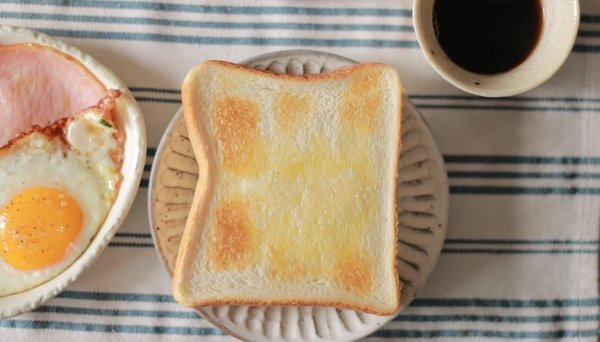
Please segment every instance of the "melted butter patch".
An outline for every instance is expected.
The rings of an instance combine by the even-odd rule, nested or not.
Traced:
[[[247,175],[250,174],[256,174],[264,155],[259,147],[258,123],[259,121],[259,108],[256,102],[250,99],[241,99],[234,97],[224,96],[216,101],[216,106],[213,115],[213,124],[215,128],[217,140],[222,151],[223,163],[225,170],[237,174]]]
[[[277,96],[275,104],[276,115],[276,119],[279,127],[284,130],[289,131],[294,129],[298,126],[307,121],[314,113],[314,106],[310,99],[303,96],[299,96],[286,92],[282,92]]]
[[[346,122],[362,131],[369,132],[373,132],[377,126],[378,118],[380,114],[381,100],[381,87],[378,74],[360,74],[353,78],[347,88],[343,96],[343,100],[341,106],[341,116]]]
[[[218,203],[215,210],[215,220],[214,224],[215,228],[212,235],[211,240],[209,258],[211,266],[215,269],[241,269],[247,266],[252,261],[250,257],[254,249],[255,229],[248,213],[248,204],[241,200],[234,199]]]
[[[275,244],[268,246],[268,253],[267,257],[269,261],[270,266],[267,271],[269,276],[267,277],[281,280],[292,281],[303,278],[307,273],[307,264],[305,260],[299,259],[295,253],[291,253],[291,250],[284,244]]]
[[[367,256],[355,250],[356,251],[350,252],[337,260],[335,269],[336,271],[335,276],[338,286],[347,291],[359,295],[365,295],[372,289],[372,266]]]
[[[227,215],[231,219],[217,224],[217,232],[210,257],[216,267],[223,270],[250,266],[256,263],[266,265],[266,275],[269,279],[291,281],[298,279],[327,280],[352,293],[366,293],[371,287],[371,260],[356,253],[365,247],[368,229],[377,229],[375,223],[381,214],[372,207],[384,189],[379,189],[371,154],[369,135],[357,134],[357,126],[368,130],[371,124],[367,124],[352,116],[347,116],[345,121],[357,121],[356,125],[343,124],[334,139],[328,138],[323,129],[303,130],[301,124],[315,115],[330,115],[315,111],[314,105],[290,96],[280,95],[275,101],[276,111],[276,127],[287,134],[273,134],[258,141],[258,111],[253,102],[223,97],[214,116],[221,150],[227,160],[227,153],[237,156],[243,152],[250,155],[249,159],[225,166],[226,172],[219,172],[219,209],[235,213]],[[351,92],[365,92],[374,104],[364,106],[378,107],[377,90],[360,88],[364,83],[356,82]],[[232,198],[244,199],[236,202],[221,200]],[[298,142],[297,136],[303,136],[301,147]],[[349,268],[340,273],[339,266]],[[234,122],[238,116],[242,118],[241,122]],[[240,146],[231,142],[245,142]],[[242,241],[256,241],[244,245]],[[295,108],[286,113],[285,108]],[[371,112],[377,114],[378,109]]]
[[[268,277],[290,280],[305,277],[312,279],[332,279],[335,256],[345,255],[363,242],[369,223],[375,217],[369,205],[375,202],[375,173],[370,160],[366,139],[355,139],[354,142],[337,149],[317,132],[311,139],[306,150],[302,151],[292,144],[280,149],[274,154],[270,164],[271,172],[265,176],[264,191],[272,195],[265,198],[269,210],[264,225],[264,239],[268,248]]]

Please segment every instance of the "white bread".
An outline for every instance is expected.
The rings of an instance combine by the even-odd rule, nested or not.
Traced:
[[[401,144],[402,85],[394,68],[381,64],[362,64],[331,73],[316,75],[278,75],[226,62],[208,61],[197,66],[187,74],[182,89],[184,114],[200,175],[174,269],[173,290],[175,299],[186,306],[197,307],[223,304],[332,306],[383,315],[393,314],[400,306],[400,288],[396,265],[397,246],[396,201],[397,166]]]

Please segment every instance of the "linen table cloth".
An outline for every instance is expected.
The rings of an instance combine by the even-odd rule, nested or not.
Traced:
[[[400,72],[407,94],[425,118],[444,157],[450,185],[450,208],[447,238],[436,268],[409,308],[367,340],[568,340],[579,341],[598,340],[600,333],[599,255],[600,209],[600,1],[581,0],[581,26],[573,51],[559,72],[542,86],[519,96],[495,99],[481,98],[464,93],[447,83],[428,65],[419,48],[412,26],[412,0],[379,1],[147,1],[49,0],[15,1],[0,0],[0,23],[31,28],[55,36],[93,56],[117,74],[130,87],[144,114],[148,135],[148,157],[143,180],[131,213],[99,260],[62,293],[33,312],[0,321],[0,341],[76,341],[233,340],[192,311],[175,303],[170,293],[170,281],[157,256],[151,237],[147,214],[148,178],[155,150],[169,121],[180,107],[180,85],[188,69],[207,59],[238,61],[267,52],[290,49],[312,49],[338,54],[361,62],[376,61],[392,64]]]

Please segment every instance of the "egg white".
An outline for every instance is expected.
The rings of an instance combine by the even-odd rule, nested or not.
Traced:
[[[82,113],[69,124],[67,131],[67,139],[70,146],[82,156],[95,163],[95,170],[100,177],[104,178],[111,191],[117,191],[119,178],[116,174],[118,173],[118,168],[113,157],[112,152],[118,149],[117,130],[109,123],[103,120],[104,111],[99,108],[90,108]]]
[[[111,149],[98,146],[94,149],[90,147],[76,148],[82,144],[94,143],[93,137],[83,142],[77,140],[65,142],[57,137],[50,137],[38,132],[33,132],[17,140],[7,149],[0,151],[0,206],[4,205],[15,194],[27,188],[40,186],[60,189],[74,198],[82,210],[83,220],[81,233],[71,245],[62,260],[44,269],[25,271],[15,269],[9,265],[0,257],[0,296],[23,291],[34,287],[52,278],[60,273],[76,260],[84,251],[103,223],[112,204],[115,193],[114,184],[118,184],[119,176],[116,165],[112,165],[107,157]],[[81,124],[81,120],[91,120],[95,124],[99,123],[97,115],[87,115],[75,120],[70,124],[76,123]],[[107,135],[108,143],[112,148],[117,143],[110,141],[112,135]],[[105,127],[102,132],[109,132],[115,128]],[[84,151],[94,151],[95,155],[90,155]],[[97,153],[107,153],[104,157]],[[97,162],[98,157],[101,163]]]

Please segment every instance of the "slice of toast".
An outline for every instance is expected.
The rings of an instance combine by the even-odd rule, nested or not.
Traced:
[[[184,115],[199,168],[199,179],[174,270],[173,290],[175,299],[186,306],[197,307],[223,304],[332,306],[383,315],[393,314],[400,306],[400,288],[396,265],[397,244],[396,205],[397,166],[401,144],[402,85],[394,68],[381,64],[362,64],[331,73],[316,75],[279,75],[221,61],[208,61],[192,69],[185,78],[182,89]]]

